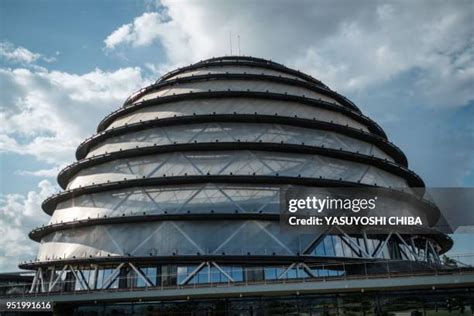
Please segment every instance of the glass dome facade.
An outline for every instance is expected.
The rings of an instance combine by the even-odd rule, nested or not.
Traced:
[[[308,75],[267,60],[249,57],[236,56],[209,59],[168,73],[154,84],[135,93],[121,107],[101,121],[96,134],[79,145],[76,153],[77,161],[61,171],[57,179],[64,191],[45,200],[42,209],[52,217],[48,224],[32,231],[29,237],[40,243],[37,260],[21,263],[20,267],[38,271],[31,292],[42,292],[148,286],[291,278],[313,278],[351,273],[357,273],[357,269],[342,269],[340,264],[362,261],[413,262],[437,265],[440,255],[450,248],[450,240],[444,236],[403,236],[392,232],[376,235],[332,235],[316,229],[312,235],[281,231],[279,220],[281,190],[291,185],[315,186],[334,185],[374,186],[392,188],[416,195],[412,188],[424,187],[423,181],[408,168],[407,159],[401,150],[389,141],[380,126],[365,115],[349,100]]]

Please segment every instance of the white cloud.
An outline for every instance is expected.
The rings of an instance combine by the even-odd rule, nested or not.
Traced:
[[[40,160],[57,166],[73,160],[75,148],[83,139],[92,134],[98,122],[109,112],[119,107],[129,94],[149,83],[144,77],[140,68],[125,68],[110,72],[106,72],[99,69],[81,75],[43,69],[34,70],[18,68],[16,69],[0,69],[0,84],[10,92],[0,97],[0,152],[11,152],[24,155],[31,155]]]
[[[107,37],[104,42],[107,48],[112,49],[121,44],[129,44],[135,47],[148,46],[154,42],[158,38],[163,35],[163,32],[166,28],[166,20],[162,14],[155,12],[148,12],[134,19],[133,23],[123,25],[116,30]]]
[[[158,4],[157,12],[148,12],[134,19],[131,23],[123,25],[109,35],[105,41],[107,48],[150,46],[156,42],[164,47],[168,60],[168,68],[172,68],[214,56],[229,54],[229,33],[234,33],[232,52],[236,53],[236,34],[240,35],[243,54],[269,58],[310,73],[335,89],[347,94],[352,94],[374,88],[408,72],[417,72],[417,76],[413,78],[413,96],[432,106],[461,106],[474,99],[474,62],[472,21],[474,17],[474,12],[471,1],[400,1],[360,2],[344,1],[336,5],[331,1],[296,2],[289,5],[285,2],[244,3],[225,1],[178,1],[164,0]]]
[[[56,60],[54,57],[46,57],[38,53],[34,53],[27,49],[23,47],[16,47],[11,43],[3,40],[0,44],[0,57],[8,61],[15,63],[26,64],[30,64],[35,62],[40,59],[41,59],[47,62],[52,62]]]
[[[18,270],[17,265],[19,261],[24,260],[31,259],[33,254],[37,252],[37,243],[29,240],[28,235],[30,230],[47,222],[49,217],[41,211],[41,204],[43,200],[55,192],[58,189],[47,180],[43,180],[38,183],[38,191],[31,191],[24,195],[20,194],[12,194],[0,195],[0,234],[3,238],[0,238],[0,271],[11,271]]]
[[[131,40],[132,24],[125,24],[127,25],[123,25],[116,30],[107,37],[104,42],[106,45],[106,47],[112,49],[116,47],[116,46],[125,42],[130,42]]]

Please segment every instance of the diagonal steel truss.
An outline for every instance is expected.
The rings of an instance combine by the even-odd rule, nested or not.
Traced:
[[[86,290],[109,289],[121,276],[121,270],[133,271],[138,279],[142,280],[149,287],[158,286],[157,281],[150,279],[140,266],[129,260],[114,264],[110,274],[98,283],[98,272],[106,266],[110,269],[111,265],[100,264],[82,265],[67,264],[60,266],[39,267],[31,284],[30,293],[43,293],[56,291],[67,280],[65,276],[68,272],[79,290]],[[431,240],[422,236],[411,236],[405,237],[394,231],[387,233],[384,238],[378,239],[378,244],[370,252],[366,245],[375,239],[370,240],[366,234],[356,236],[362,239],[362,244],[357,243],[339,227],[335,227],[340,233],[341,240],[356,254],[362,259],[381,259],[382,249],[391,241],[401,244],[400,251],[404,260],[437,265],[441,264],[437,251],[437,245]],[[231,275],[215,261],[203,261],[182,280],[178,285],[186,285],[198,274],[207,268],[209,282],[211,282],[211,267],[215,268],[230,282],[235,282]],[[312,279],[319,276],[305,263],[299,259],[290,264],[278,275],[278,279],[288,278],[288,273],[293,270],[300,271]],[[302,256],[312,256],[312,251],[323,242],[329,231],[324,231],[308,242],[303,248]],[[243,223],[240,227],[217,247],[213,254],[216,254],[251,221]],[[275,242],[284,245],[276,236],[260,226]],[[197,245],[196,250],[202,251]],[[187,234],[181,230],[177,230],[181,233]],[[290,254],[296,256],[287,248]],[[340,262],[345,262],[343,257]],[[89,277],[84,276],[87,272]]]

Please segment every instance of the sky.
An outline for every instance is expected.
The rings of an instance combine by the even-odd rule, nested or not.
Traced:
[[[238,37],[241,54],[270,59],[310,74],[355,102],[363,112],[381,125],[391,140],[407,154],[411,169],[418,173],[429,187],[474,187],[474,2],[470,0],[438,1],[380,1],[372,0],[264,1],[104,0],[100,1],[2,0],[0,6],[0,233],[0,271],[15,271],[18,262],[36,257],[37,244],[27,238],[27,234],[32,228],[47,223],[49,217],[39,208],[42,200],[59,190],[55,177],[60,169],[73,162],[75,149],[82,140],[92,135],[100,119],[120,106],[132,92],[155,81],[167,71],[213,56],[229,55],[231,41],[234,54],[238,53]],[[452,253],[474,252],[470,236],[454,237],[459,240]]]

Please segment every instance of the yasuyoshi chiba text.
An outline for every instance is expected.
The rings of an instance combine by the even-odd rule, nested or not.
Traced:
[[[329,216],[317,216],[303,217],[291,216],[287,219],[290,226],[318,226],[323,225],[356,226],[360,225],[367,226],[422,226],[423,224],[420,217],[410,216],[389,216],[391,217],[383,216],[339,216],[335,217]]]

